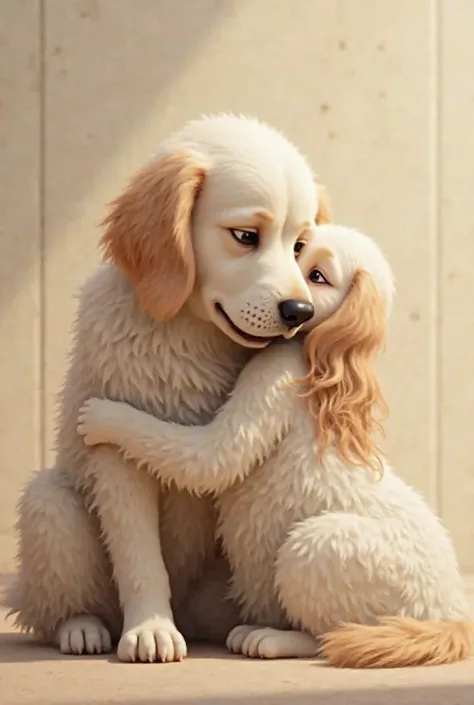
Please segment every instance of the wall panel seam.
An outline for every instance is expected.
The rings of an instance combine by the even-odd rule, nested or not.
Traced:
[[[46,406],[45,395],[46,390],[45,367],[46,336],[45,305],[46,286],[45,277],[46,235],[45,231],[46,223],[46,101],[47,79],[46,30],[47,15],[46,8],[46,0],[40,0],[39,10],[40,14],[39,28],[40,36],[40,91],[39,98],[40,102],[39,109],[39,179],[40,201],[39,248],[39,293],[40,307],[38,320],[39,330],[38,383],[39,441],[39,456],[40,468],[45,466],[46,427],[45,418],[45,410]]]
[[[442,13],[441,0],[431,0],[430,37],[431,41],[430,122],[430,206],[431,276],[431,323],[432,327],[431,342],[432,368],[431,379],[431,435],[433,486],[434,499],[437,512],[442,516],[443,512],[442,453],[443,449],[442,432],[443,428],[442,419],[442,319],[442,220],[441,216],[442,200],[442,180],[441,176],[442,164],[441,136],[442,126],[442,113],[441,109],[442,91],[441,73],[442,59],[441,37],[442,33]]]

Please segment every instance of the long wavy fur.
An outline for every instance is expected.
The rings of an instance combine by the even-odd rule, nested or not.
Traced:
[[[191,216],[195,201],[208,170],[208,165],[203,157],[191,151],[184,151],[153,159],[134,176],[123,193],[110,204],[110,212],[101,224],[106,227],[101,240],[105,260],[114,262],[135,285],[143,308],[151,317],[160,322],[170,320],[182,307],[193,287],[195,278],[195,267],[191,234]]]
[[[319,452],[321,460],[329,447],[335,446],[341,458],[352,466],[368,467],[378,474],[382,472],[382,452],[376,442],[377,435],[383,435],[382,421],[387,416],[387,406],[374,369],[374,361],[377,353],[385,345],[386,329],[386,306],[371,276],[360,270],[354,277],[351,288],[344,302],[334,314],[311,331],[306,338],[303,353],[309,367],[309,372],[303,380],[306,390],[303,394],[316,421]]]

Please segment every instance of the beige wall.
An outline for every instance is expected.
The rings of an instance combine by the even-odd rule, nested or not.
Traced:
[[[331,191],[338,220],[374,233],[387,250],[397,274],[399,291],[383,373],[392,409],[388,445],[399,472],[423,491],[453,533],[464,570],[474,571],[474,434],[470,422],[474,399],[474,360],[469,345],[474,339],[474,302],[468,277],[474,256],[472,185],[474,166],[474,41],[474,3],[470,0],[43,0],[0,0],[0,202],[1,246],[0,372],[1,388],[0,425],[1,482],[0,505],[0,571],[12,568],[14,505],[20,486],[36,466],[52,460],[54,399],[64,372],[76,289],[97,261],[97,223],[105,210],[103,204],[118,192],[127,176],[151,154],[163,136],[197,113],[225,110],[253,113],[281,127],[304,149]]]

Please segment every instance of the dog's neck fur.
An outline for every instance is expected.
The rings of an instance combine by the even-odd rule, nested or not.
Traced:
[[[253,352],[236,344],[221,332],[214,324],[199,319],[186,306],[168,323],[157,323],[144,312],[133,287],[113,265],[106,265],[92,278],[90,290],[94,292],[94,300],[91,304],[88,285],[84,290],[81,320],[82,335],[87,330],[87,344],[93,366],[100,374],[101,394],[109,398],[123,399],[160,417],[188,424],[203,423],[209,420],[233,388],[236,378]]]

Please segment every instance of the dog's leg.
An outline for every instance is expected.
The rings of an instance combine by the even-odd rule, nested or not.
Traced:
[[[422,535],[413,536],[414,527],[387,519],[381,520],[334,512],[304,521],[293,528],[280,550],[277,561],[276,584],[280,600],[293,624],[301,626],[315,636],[321,635],[321,653],[327,657],[332,665],[358,668],[391,667],[449,663],[468,657],[472,651],[471,638],[472,628],[467,621],[468,610],[459,574],[450,554],[442,552],[443,540],[441,534],[432,551]]]
[[[81,498],[68,484],[64,474],[57,468],[41,470],[28,484],[20,500],[17,526],[19,533],[18,575],[6,593],[5,602],[19,627],[50,643],[56,643],[64,654],[101,653],[110,650],[111,636],[105,624],[111,628],[115,637],[120,633],[121,621],[117,596],[113,588],[109,563],[100,540],[97,520],[87,512]]]
[[[168,575],[162,556],[159,529],[158,484],[145,473],[136,473],[114,448],[99,447],[90,456],[88,471],[95,477],[94,490],[95,504],[100,520],[105,541],[109,550],[124,614],[124,629],[118,648],[118,658],[123,661],[143,661],[148,662],[181,660],[186,654],[186,645],[183,638],[175,626],[170,605],[170,591]]]
[[[276,567],[275,583],[279,598],[292,624],[300,626],[317,636],[345,622],[371,623],[379,616],[399,609],[403,585],[396,583],[397,566],[401,567],[395,540],[391,542],[384,538],[380,522],[370,518],[335,512],[299,522],[291,531],[279,551]]]
[[[172,481],[178,488],[198,493],[208,492],[221,493],[237,481],[241,481],[261,462],[267,457],[286,434],[294,421],[295,403],[300,403],[295,392],[294,382],[303,372],[298,348],[290,347],[289,351],[282,347],[278,355],[263,362],[250,361],[238,379],[233,393],[212,421],[206,426],[185,426],[160,420],[127,404],[103,399],[89,398],[78,413],[78,430],[89,447],[105,443],[116,444],[130,457],[138,462],[134,465],[146,464],[146,470],[166,482]]]

